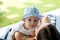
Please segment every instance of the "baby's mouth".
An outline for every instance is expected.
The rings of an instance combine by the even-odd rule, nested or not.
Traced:
[[[35,25],[31,25],[31,27],[35,27]]]
[[[34,26],[30,26],[31,29],[37,28]]]

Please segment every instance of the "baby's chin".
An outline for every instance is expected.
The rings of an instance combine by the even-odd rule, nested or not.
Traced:
[[[28,28],[29,30],[34,28]]]
[[[35,29],[37,27],[31,27],[28,29]]]
[[[36,27],[30,26],[26,28],[29,30],[31,29],[35,29],[37,27],[35,26]]]

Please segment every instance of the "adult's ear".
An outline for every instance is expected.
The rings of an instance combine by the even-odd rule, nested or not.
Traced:
[[[42,23],[50,23],[50,20],[48,16],[44,16],[42,19]]]

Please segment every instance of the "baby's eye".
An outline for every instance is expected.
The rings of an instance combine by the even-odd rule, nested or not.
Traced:
[[[31,19],[28,20],[31,21]]]
[[[37,20],[34,20],[35,23]]]

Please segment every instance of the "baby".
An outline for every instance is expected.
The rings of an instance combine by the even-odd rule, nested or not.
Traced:
[[[9,40],[25,40],[25,36],[24,38],[25,35],[33,36],[37,35],[35,33],[35,29],[38,28],[39,25],[37,24],[39,23],[41,18],[41,14],[40,14],[38,9],[37,9],[33,6],[31,6],[27,8],[24,10],[24,16],[22,18],[22,22],[21,22],[15,26],[13,27],[12,28],[12,29],[9,35]]]

